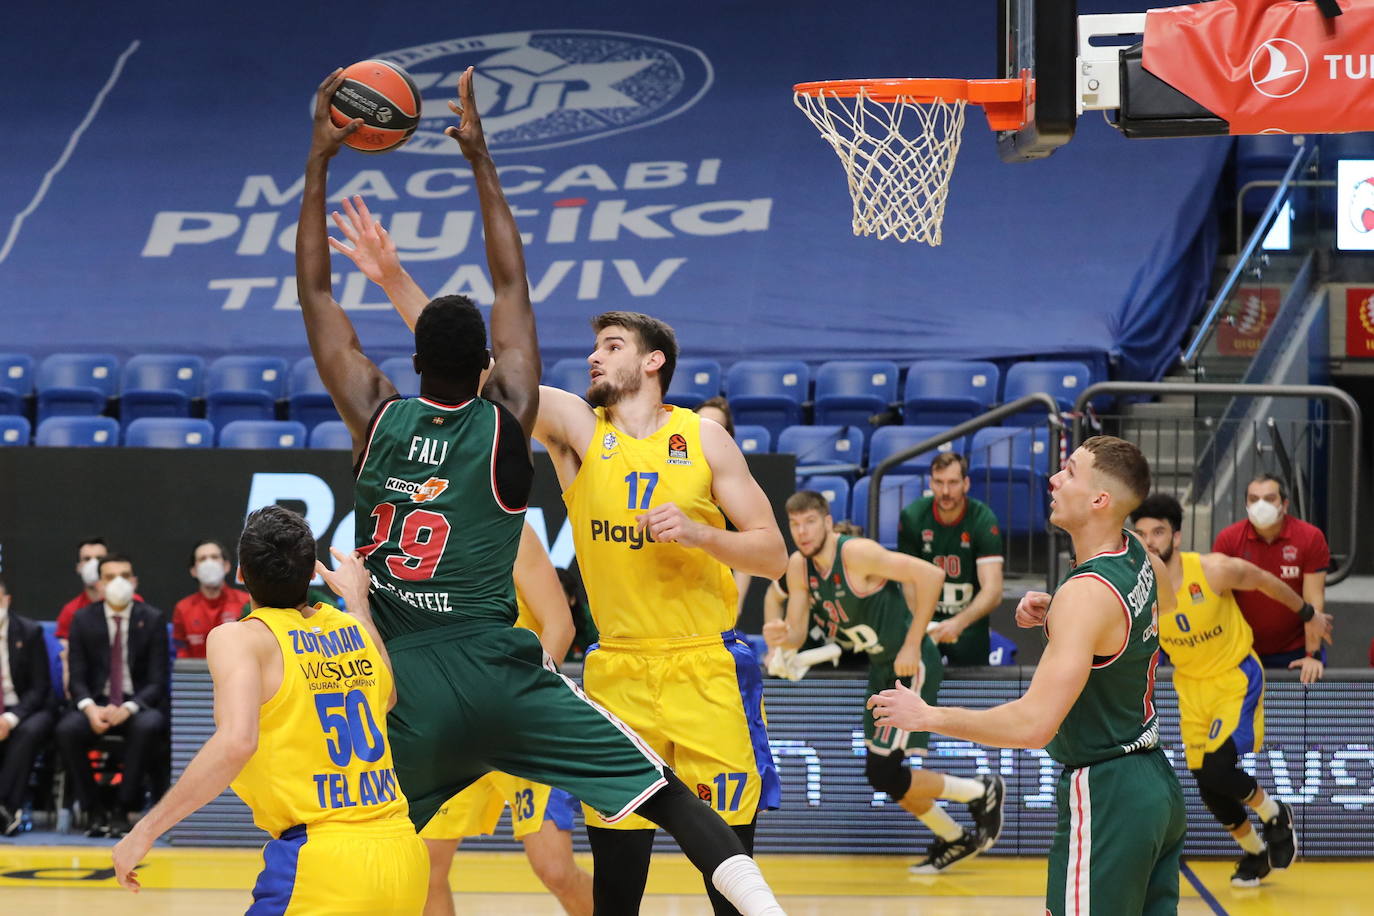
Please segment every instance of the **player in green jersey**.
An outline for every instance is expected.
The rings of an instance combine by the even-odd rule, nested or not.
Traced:
[[[1157,589],[1157,581],[1168,581],[1164,565],[1123,524],[1150,492],[1149,464],[1134,444],[1110,436],[1087,439],[1051,479],[1050,521],[1070,534],[1077,562],[1053,596],[1033,591],[1017,606],[1018,625],[1043,627],[1049,642],[1025,694],[1015,701],[985,710],[929,706],[918,694],[899,684],[869,698],[877,725],[929,731],[999,747],[1044,748],[1064,766],[1057,790],[1058,822],[1050,854],[1046,907],[1051,916],[1176,913],[1179,899],[1179,859],[1185,836],[1185,812],[1178,779],[1158,744],[1159,727],[1153,703],[1153,677],[1158,658],[1158,618],[1176,610],[1172,589]]]
[[[787,620],[767,623],[764,637],[777,651],[800,648],[813,622],[821,640],[869,655],[869,691],[877,691],[899,679],[906,684],[914,683],[928,702],[935,702],[944,667],[927,633],[945,576],[934,564],[888,550],[868,538],[835,535],[828,503],[822,494],[804,489],[790,496],[786,505],[791,533],[798,550],[790,557],[787,575]],[[936,834],[926,856],[912,867],[918,873],[937,873],[992,846],[1000,835],[1005,787],[1000,775],[987,775],[972,779],[945,775],[923,766],[914,771],[902,764],[906,755],[925,755],[929,733],[877,725],[864,714],[866,754],[865,773],[874,790],[884,792]],[[967,803],[975,828],[969,831],[954,821],[935,799],[947,799]]]
[[[330,99],[343,83],[340,69],[319,86],[296,241],[297,285],[307,336],[320,375],[353,439],[357,476],[358,547],[372,579],[372,613],[392,659],[399,699],[388,718],[395,768],[416,825],[423,828],[443,802],[489,771],[497,770],[573,793],[612,822],[634,812],[667,829],[714,887],[746,916],[782,913],[753,861],[723,819],[698,799],[633,730],[591,701],[549,661],[533,632],[512,626],[516,618],[512,571],[533,476],[528,440],[538,412],[541,362],[520,237],[484,139],[469,67],[458,83],[459,103],[448,103],[461,122],[447,130],[469,163],[478,197],[493,291],[490,353],[481,311],[464,296],[442,296],[428,303],[416,322],[414,366],[420,377],[420,397],[399,399],[392,383],[363,352],[347,314],[333,298],[324,210],[328,163],[360,121],[337,128],[330,119]],[[323,724],[347,737],[347,722]]]
[[[935,614],[935,625],[929,633],[949,666],[983,666],[989,663],[990,641],[988,617],[1002,599],[1003,573],[1003,542],[996,517],[985,503],[969,497],[968,459],[955,452],[941,452],[932,462],[930,475],[932,495],[914,501],[900,511],[897,550],[936,564],[946,573],[942,595]]]

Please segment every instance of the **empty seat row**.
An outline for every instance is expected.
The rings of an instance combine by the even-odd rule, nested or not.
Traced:
[[[342,421],[325,421],[308,431],[301,422],[272,420],[239,420],[230,422],[217,431],[209,421],[197,418],[141,418],[122,428],[118,421],[106,416],[61,416],[48,418],[39,423],[35,434],[26,416],[0,416],[0,446],[99,447],[177,448],[289,449],[308,448],[351,450],[351,435]]]

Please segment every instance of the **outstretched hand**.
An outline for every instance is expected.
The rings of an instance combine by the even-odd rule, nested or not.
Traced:
[[[363,125],[362,119],[355,118],[342,127],[335,126],[330,115],[330,106],[334,94],[344,82],[343,68],[337,68],[319,85],[313,121],[311,153],[331,157],[337,153],[344,140]]]
[[[459,125],[445,128],[445,134],[457,141],[464,156],[469,160],[486,157],[488,153],[484,134],[472,85],[474,68],[469,66],[460,77],[457,88],[458,102],[448,101],[449,109],[460,119]]]
[[[343,215],[336,211],[330,215],[352,247],[330,236],[327,240],[331,248],[349,258],[368,279],[385,287],[402,269],[395,244],[384,227],[373,218],[362,196],[354,196],[351,202],[347,197],[342,200]]]
[[[932,709],[918,693],[897,680],[893,687],[871,696],[866,705],[872,712],[877,727],[892,727],[909,732],[933,730]]]

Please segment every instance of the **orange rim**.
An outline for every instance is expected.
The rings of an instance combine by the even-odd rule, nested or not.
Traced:
[[[863,95],[875,102],[887,104],[900,102],[922,104],[929,104],[939,100],[947,101],[962,100],[983,107],[992,130],[1015,130],[1025,125],[1026,82],[1020,79],[983,79],[906,78],[902,79],[855,79],[800,82],[793,87],[795,93],[814,97],[853,98]]]

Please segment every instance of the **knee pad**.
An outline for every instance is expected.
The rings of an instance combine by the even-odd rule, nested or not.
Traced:
[[[1199,770],[1191,771],[1198,780],[1199,793],[1202,801],[1214,818],[1228,830],[1233,829],[1246,821],[1247,813],[1242,803],[1232,796],[1214,791],[1202,783]]]
[[[1250,797],[1257,786],[1255,778],[1241,769],[1234,745],[1230,740],[1215,751],[1205,754],[1200,768],[1192,771],[1200,786],[1215,794],[1225,796],[1241,802]]]
[[[903,764],[904,755],[897,753],[883,756],[870,752],[866,755],[865,768],[865,775],[874,790],[887,793],[894,801],[899,801],[907,794],[912,780],[910,772]]]

